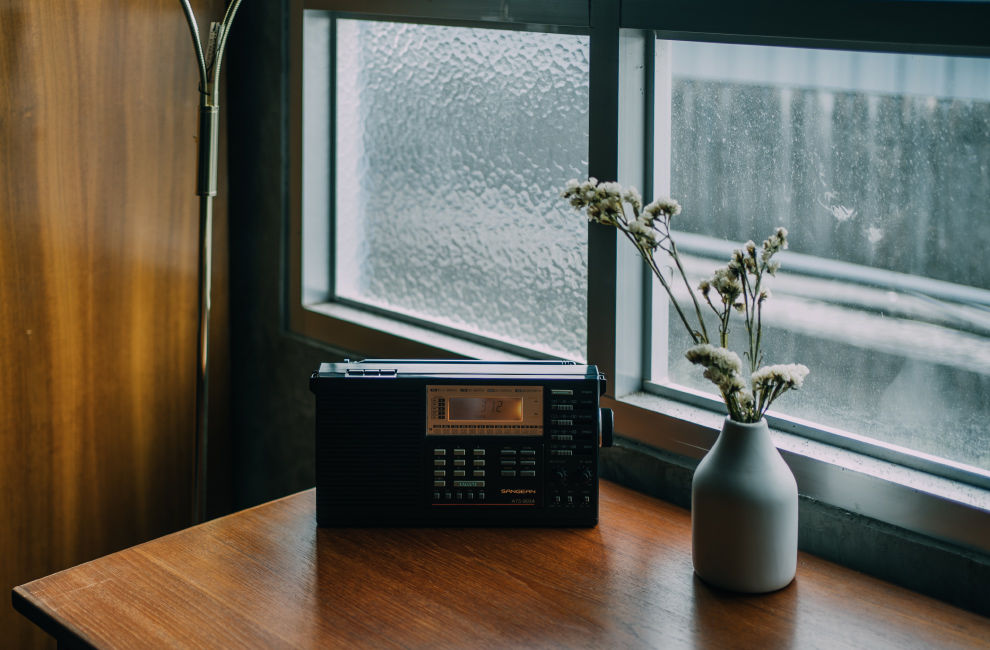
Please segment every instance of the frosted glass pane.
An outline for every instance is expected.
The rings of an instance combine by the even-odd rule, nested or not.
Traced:
[[[767,363],[804,362],[812,371],[802,390],[774,404],[783,413],[990,471],[990,452],[986,424],[990,416],[990,270],[985,258],[990,242],[990,59],[849,52],[677,42],[670,44],[671,130],[670,188],[683,205],[678,229],[729,242],[762,241],[778,224],[790,230],[790,250],[806,257],[784,261],[763,316]],[[714,389],[682,355],[691,341],[670,321],[668,379],[709,393]],[[706,258],[699,249],[719,246],[695,238],[697,256],[686,260],[694,285],[726,260]],[[736,350],[746,329],[737,321],[733,334]]]
[[[558,196],[567,179],[587,176],[588,124],[588,37],[582,36],[365,21],[340,20],[337,24],[336,151],[336,292],[338,296],[571,359],[584,360],[586,340],[587,227]]]

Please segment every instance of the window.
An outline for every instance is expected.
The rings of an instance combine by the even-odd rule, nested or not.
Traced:
[[[804,492],[829,503],[965,545],[989,551],[990,449],[985,423],[990,412],[990,278],[979,254],[990,242],[985,213],[990,200],[990,48],[980,28],[990,17],[990,4],[965,2],[849,2],[810,7],[772,0],[755,13],[727,0],[668,4],[647,0],[593,0],[589,3],[426,2],[299,0],[294,7],[295,84],[293,235],[290,240],[289,326],[348,352],[413,356],[506,354],[587,359],[607,372],[620,435],[680,455],[698,458],[713,441],[720,418],[700,374],[680,361],[686,345],[634,251],[605,227],[589,227],[557,197],[566,180],[592,175],[638,186],[647,197],[670,193],[684,204],[679,245],[698,281],[746,239],[761,239],[780,224],[793,234],[766,327],[773,329],[773,362],[802,361],[813,368],[806,390],[778,403],[774,424]],[[862,454],[879,459],[883,469],[863,469]]]
[[[674,41],[657,42],[657,102],[669,105],[670,128],[658,131],[656,154],[669,159],[669,182],[685,210],[678,222],[682,251],[690,251],[689,268],[695,285],[747,239],[762,239],[780,225],[790,230],[790,252],[782,255],[783,271],[770,282],[774,297],[766,304],[764,326],[774,354],[766,363],[801,362],[814,369],[801,393],[777,403],[778,413],[817,424],[800,428],[802,433],[834,432],[834,440],[856,433],[890,447],[907,448],[989,472],[990,372],[990,271],[983,254],[990,246],[990,222],[986,218],[990,189],[990,59]],[[653,342],[659,348],[651,379],[672,395],[678,384],[708,394],[712,388],[682,355],[691,342],[685,331],[672,325],[668,339]],[[740,338],[745,331],[740,322],[734,329]]]
[[[330,20],[325,12],[307,12],[304,21],[306,43],[304,129],[323,136],[311,147],[304,141],[304,157],[316,153],[303,182],[307,217],[303,225],[306,242],[307,295],[319,301],[332,292],[335,300],[530,353],[584,360],[586,335],[587,227],[559,200],[560,189],[569,178],[587,176],[588,126],[588,36],[581,35],[353,19]],[[330,240],[327,231],[328,179],[333,178],[333,232]],[[328,241],[333,241],[332,270],[308,260],[325,260]],[[333,118],[335,150],[328,152],[326,129]]]

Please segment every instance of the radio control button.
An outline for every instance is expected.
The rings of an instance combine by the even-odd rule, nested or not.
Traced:
[[[569,504],[573,504],[573,496],[567,496],[567,503]]]
[[[514,470],[502,470],[500,473],[501,476],[506,477],[515,477],[516,475],[516,471]]]
[[[514,467],[516,464],[516,460],[510,460],[504,459],[500,461],[502,466],[510,467]]]
[[[439,459],[441,460],[434,460],[434,466],[441,467],[446,466],[446,460]]]
[[[459,500],[463,500],[464,497],[462,492],[457,492],[456,495],[456,499]]]
[[[525,477],[535,477],[536,475],[536,471],[534,470],[524,470],[520,471],[520,476]]]
[[[445,477],[446,475],[446,470],[435,470],[434,472],[434,476],[437,477]]]
[[[457,480],[453,482],[453,487],[462,488],[485,488],[485,481],[473,480]]]
[[[449,501],[450,500],[452,499],[452,495],[453,496],[451,491],[447,491],[445,492],[444,493],[444,499]]]
[[[474,449],[473,451],[473,455],[478,456],[482,456],[486,455],[486,450],[484,449]]]
[[[520,454],[524,456],[534,456],[536,455],[536,451],[532,449],[525,449],[521,450]]]
[[[534,466],[536,465],[536,461],[534,460],[523,460],[519,463],[523,466]]]
[[[467,500],[474,500],[474,493],[472,492],[467,492],[466,495]]]
[[[465,456],[466,454],[466,450],[464,449],[454,449],[452,453],[456,456]]]
[[[501,451],[502,455],[509,456],[515,456],[518,452],[514,449],[502,449]]]
[[[485,460],[473,460],[473,465],[477,467],[483,467],[487,464]]]
[[[466,460],[462,459],[457,459],[453,461],[454,466],[462,467],[466,465]]]
[[[485,470],[474,470],[472,475],[475,477],[484,477],[486,474]]]
[[[456,477],[464,477],[466,474],[465,470],[454,470],[453,472],[453,476]]]
[[[570,389],[551,389],[551,395],[565,395],[569,396],[573,395],[574,390]]]
[[[434,492],[433,495],[433,500],[435,501],[439,501],[441,498],[441,493],[439,492]]]
[[[433,450],[434,455],[437,456],[445,456],[447,451],[447,450],[442,448],[438,448]]]
[[[436,480],[432,483],[434,487],[445,487],[446,485],[446,481],[442,480]]]
[[[483,491],[479,491],[478,494],[478,499],[481,500],[485,500],[485,492]]]
[[[585,495],[583,498],[585,504],[590,504],[590,497],[589,495]]]

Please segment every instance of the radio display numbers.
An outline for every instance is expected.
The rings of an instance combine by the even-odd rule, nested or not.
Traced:
[[[447,421],[457,422],[484,421],[523,421],[523,398],[485,397],[453,397],[449,401]]]
[[[544,418],[543,387],[538,385],[495,384],[491,385],[459,384],[427,385],[426,422],[426,435],[431,436],[465,435],[470,436],[542,436],[544,432]]]

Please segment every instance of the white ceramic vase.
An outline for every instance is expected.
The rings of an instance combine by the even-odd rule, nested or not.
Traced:
[[[716,443],[698,465],[692,482],[692,555],[695,572],[706,583],[736,592],[763,593],[783,588],[793,580],[796,571],[798,516],[798,498],[796,482],[792,473],[773,444],[766,421],[748,424],[736,422],[727,417]]]

